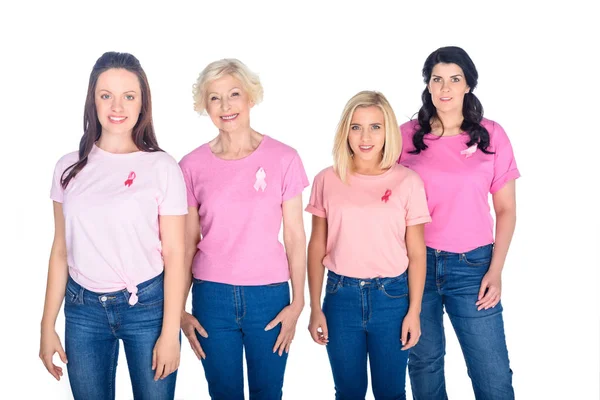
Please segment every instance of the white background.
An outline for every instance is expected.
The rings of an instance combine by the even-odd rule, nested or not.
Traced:
[[[402,123],[418,110],[422,88],[421,69],[426,56],[441,45],[460,45],[471,55],[480,73],[480,85],[475,92],[485,107],[485,116],[501,123],[510,137],[522,176],[517,182],[518,224],[503,276],[506,333],[518,399],[597,399],[599,386],[598,241],[598,198],[592,194],[598,183],[598,64],[591,59],[597,54],[599,33],[590,7],[573,0],[559,4],[520,2],[514,4],[458,1],[433,3],[409,2],[347,1],[336,5],[325,0],[290,3],[231,2],[226,1],[156,4],[141,1],[55,2],[3,2],[0,8],[0,48],[1,182],[2,272],[1,276],[2,348],[0,399],[71,399],[66,374],[59,384],[46,371],[38,358],[40,317],[42,313],[48,257],[53,235],[52,207],[49,192],[53,167],[60,156],[77,148],[82,132],[82,115],[89,74],[96,59],[106,50],[127,51],[139,58],[149,77],[154,103],[154,120],[160,145],[177,159],[217,134],[207,117],[197,117],[192,108],[191,87],[199,72],[213,59],[238,57],[261,76],[266,99],[252,111],[252,127],[298,149],[310,178],[330,164],[334,131],[345,102],[359,90],[374,89],[386,94]],[[312,343],[307,330],[309,312],[308,305],[301,317],[286,371],[284,399],[333,399],[333,383],[325,349]],[[462,355],[448,320],[446,365],[448,393],[451,399],[473,399]],[[176,395],[178,399],[208,398],[202,366],[184,342]],[[133,398],[123,353],[117,370],[117,399]],[[56,329],[63,336],[64,320],[61,311]],[[310,216],[306,214],[306,232],[310,235]]]

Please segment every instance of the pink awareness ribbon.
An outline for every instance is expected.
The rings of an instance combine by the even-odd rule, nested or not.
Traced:
[[[135,171],[134,173],[132,170],[129,174],[128,178],[125,182],[124,185],[130,187],[132,185],[133,181],[136,177]]]
[[[471,156],[476,152],[477,148],[477,144],[475,144],[465,149],[460,152],[461,155],[465,155],[465,158],[469,158]]]
[[[261,166],[258,171],[256,173],[256,180],[254,184],[254,188],[257,192],[260,188],[263,192],[266,188],[267,184],[265,180],[266,176],[266,174],[263,168]]]
[[[388,188],[385,192],[384,196],[382,196],[381,200],[386,203],[388,202],[390,195],[391,197],[392,191],[389,189]]]

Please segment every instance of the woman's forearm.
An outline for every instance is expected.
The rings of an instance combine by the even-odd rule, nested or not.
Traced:
[[[516,225],[516,211],[513,207],[496,213],[496,234],[493,255],[490,267],[490,271],[502,272],[506,258]]]
[[[177,336],[179,333],[181,316],[187,296],[186,289],[189,291],[189,282],[188,273],[184,263],[184,253],[183,248],[177,249],[171,249],[171,251],[163,255],[165,264],[164,281],[164,310],[162,330],[162,334],[172,335]]]
[[[310,298],[310,307],[316,309],[320,309],[321,305],[321,298],[324,276],[324,271],[325,269],[322,263],[326,251],[324,246],[318,246],[311,243],[308,250],[308,279]]]
[[[303,231],[292,234],[290,238],[284,241],[289,265],[292,288],[292,300],[291,304],[300,308],[304,308],[304,289],[306,277],[306,239]]]
[[[424,251],[423,254],[413,255],[411,257],[408,269],[409,304],[409,312],[413,312],[420,313],[426,276],[426,254]]]
[[[66,254],[58,254],[53,251],[50,258],[48,273],[44,309],[41,324],[42,330],[49,329],[54,330],[56,320],[64,298],[68,277],[68,269],[66,259]]]

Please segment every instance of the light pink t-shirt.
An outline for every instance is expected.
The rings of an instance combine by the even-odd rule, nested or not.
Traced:
[[[184,157],[180,162],[187,188],[188,207],[198,207],[202,236],[192,266],[193,276],[197,279],[234,285],[263,285],[287,281],[289,277],[289,268],[286,253],[279,238],[282,222],[282,203],[299,195],[309,183],[300,158],[296,150],[268,136],[263,136],[262,141],[253,153],[240,160],[224,160],[213,154],[208,143],[199,147]]]
[[[494,242],[493,221],[488,200],[490,193],[494,193],[501,189],[507,182],[520,176],[509,139],[501,126],[492,120],[483,119],[481,123],[490,133],[490,145],[487,149],[495,153],[489,155],[473,148],[467,150],[468,134],[460,134],[455,136],[439,137],[432,134],[426,134],[424,140],[428,148],[417,155],[408,152],[415,149],[412,140],[419,121],[413,120],[401,125],[403,148],[399,163],[416,171],[424,181],[432,223],[425,226],[425,240],[427,246],[436,249],[458,253],[465,252]]]
[[[181,171],[176,161],[165,152],[137,152],[125,154],[108,153],[95,145],[88,157],[88,163],[70,182],[66,189],[62,190],[61,179],[63,171],[78,160],[78,152],[70,153],[62,157],[56,164],[50,198],[62,204],[64,216],[69,275],[83,287],[91,291],[105,293],[126,289],[132,294],[129,301],[133,306],[137,301],[137,285],[160,274],[164,269],[159,234],[159,215],[187,215],[185,184]]]
[[[348,176],[348,184],[344,184],[331,166],[320,172],[314,179],[310,200],[306,210],[312,214],[326,219],[328,227],[326,253],[323,262],[324,266],[338,274],[356,278],[395,277],[406,271],[409,263],[405,241],[406,227],[426,223],[431,221],[427,207],[423,183],[417,174],[400,165],[395,165],[381,175],[371,176],[352,174]]]

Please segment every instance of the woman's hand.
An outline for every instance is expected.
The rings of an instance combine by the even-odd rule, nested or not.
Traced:
[[[478,299],[476,303],[477,309],[478,310],[493,308],[500,302],[502,285],[501,282],[501,271],[489,270],[483,277],[479,292]]]
[[[206,359],[206,355],[204,352],[196,335],[196,330],[203,338],[208,338],[208,335],[206,331],[195,317],[191,314],[184,311],[181,318],[181,328],[188,340],[192,349],[199,360],[202,359]]]
[[[63,363],[67,364],[67,358],[59,337],[55,330],[42,330],[40,344],[40,349],[39,356],[48,371],[56,380],[60,381],[60,377],[63,376],[63,372],[62,368],[54,364],[53,363],[53,357],[54,353],[58,353],[60,358]]]
[[[328,331],[326,317],[321,309],[314,309],[311,313],[308,329],[315,343],[322,345],[326,345],[328,342]]]
[[[287,306],[265,327],[265,331],[271,330],[281,323],[281,329],[273,349],[273,353],[278,351],[280,356],[285,352],[288,353],[295,334],[296,324],[303,308],[292,304]]]
[[[409,310],[403,321],[402,325],[401,338],[401,342],[403,346],[400,350],[407,350],[415,346],[419,340],[421,335],[420,318],[420,314],[417,312]]]

